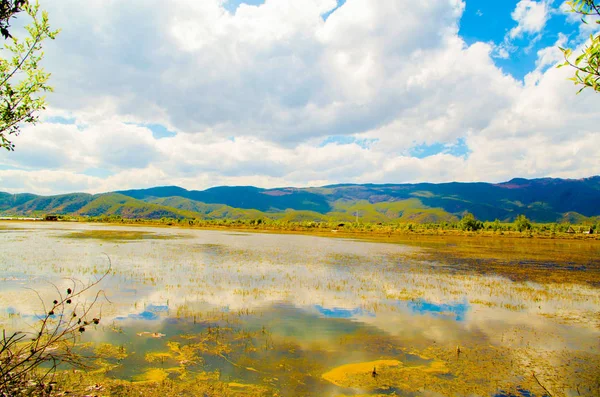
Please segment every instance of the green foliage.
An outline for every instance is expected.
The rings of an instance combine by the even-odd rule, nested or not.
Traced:
[[[491,226],[491,228],[493,231],[497,231],[500,230],[501,226],[500,225],[500,221],[497,219],[495,219]]]
[[[10,25],[10,19],[15,17],[18,13],[22,11],[24,7],[27,3],[27,0],[2,0],[0,3],[0,33],[5,39],[12,38],[12,36],[9,31]]]
[[[575,73],[574,77],[570,78],[575,84],[584,86],[578,91],[580,92],[587,87],[591,88],[597,92],[600,92],[600,33],[590,34],[589,43],[583,49],[582,53],[577,56],[574,61],[570,59],[573,54],[573,49],[559,47],[566,61],[557,67],[570,66],[575,69]],[[570,12],[576,13],[582,16],[582,23],[587,24],[591,22],[587,19],[592,19],[591,23],[600,24],[600,2],[596,0],[571,0],[564,3],[570,8]]]
[[[521,214],[516,217],[514,224],[515,222],[515,229],[519,231],[519,232],[523,232],[525,230],[531,230],[532,226],[531,222],[529,220],[526,216]]]
[[[32,4],[24,3],[22,8],[33,21],[25,27],[29,36],[22,40],[10,35],[7,30],[1,32],[9,36],[0,60],[0,93],[2,100],[0,104],[0,147],[9,150],[14,150],[14,145],[11,141],[9,136],[18,134],[22,123],[35,123],[38,119],[36,113],[45,108],[45,97],[38,95],[43,92],[53,91],[47,83],[51,74],[45,72],[40,63],[43,57],[42,43],[46,38],[54,39],[59,32],[50,29],[47,12],[42,11],[40,16],[39,3]],[[7,18],[1,23],[6,29]]]
[[[484,226],[482,222],[477,220],[474,215],[468,212],[467,212],[460,221],[458,225],[461,230],[466,231],[476,231],[483,228]]]

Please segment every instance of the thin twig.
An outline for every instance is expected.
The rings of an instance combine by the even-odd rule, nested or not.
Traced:
[[[532,370],[532,375],[533,377],[539,385],[548,395],[548,396],[553,397],[552,395],[545,386],[542,385],[542,384],[537,377],[533,371]]]

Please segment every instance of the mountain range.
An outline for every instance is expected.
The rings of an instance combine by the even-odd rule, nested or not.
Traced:
[[[37,216],[49,214],[60,214],[85,217],[116,215],[125,218],[141,218],[252,219],[268,218],[290,221],[352,221],[358,216],[362,222],[431,222],[454,221],[469,211],[482,221],[512,221],[521,213],[536,222],[565,222],[575,223],[600,220],[600,175],[582,179],[561,179],[555,178],[529,179],[516,178],[504,183],[480,183],[345,184],[306,188],[287,188],[264,189],[250,186],[236,187],[216,187],[201,191],[189,190],[180,187],[170,186],[96,194],[76,193],[51,196],[40,196],[28,193],[18,194],[0,193],[0,216]]]

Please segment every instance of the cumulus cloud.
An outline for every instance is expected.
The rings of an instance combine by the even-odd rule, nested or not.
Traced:
[[[519,50],[519,46],[514,43],[526,37],[528,40],[528,44],[524,49],[524,53],[529,53],[542,36],[542,31],[550,18],[555,11],[551,6],[554,0],[542,0],[538,1],[532,0],[520,0],[511,14],[512,19],[518,24],[507,32],[502,42],[494,45],[492,55],[494,58],[506,60],[510,58],[512,54]]]
[[[509,37],[512,39],[522,36],[524,34],[532,34],[539,33],[545,26],[549,18],[550,10],[550,2],[546,0],[539,1],[529,0],[520,0],[511,16],[519,24],[509,31]]]
[[[56,90],[52,105],[74,111],[84,107],[103,111],[102,117],[118,116],[131,121],[167,124],[186,132],[212,130],[213,134],[258,136],[276,142],[294,144],[312,137],[358,132],[390,120],[397,112],[389,108],[397,106],[405,93],[404,83],[414,66],[403,61],[416,52],[440,47],[446,36],[456,34],[458,18],[464,5],[458,1],[428,2],[386,1],[375,7],[366,0],[349,0],[325,21],[321,15],[336,6],[336,0],[270,0],[259,6],[240,6],[234,14],[227,12],[220,1],[187,2],[135,1],[124,4],[93,1],[83,11],[80,2],[66,0],[59,4],[47,3],[50,13],[56,16],[56,25],[64,27],[60,37],[47,52],[47,66],[53,73]]]
[[[217,185],[302,186],[344,182],[391,182],[469,180],[497,181],[518,176],[587,176],[600,173],[600,165],[591,151],[598,143],[598,98],[586,92],[576,97],[566,71],[548,67],[559,59],[553,46],[539,51],[536,67],[522,82],[503,72],[493,61],[497,48],[487,43],[466,44],[457,31],[465,3],[461,1],[349,0],[325,19],[323,15],[336,7],[336,0],[267,0],[260,6],[241,5],[233,12],[227,11],[221,0],[163,2],[159,0],[122,2],[91,0],[84,6],[76,0],[44,3],[54,25],[64,29],[58,39],[46,48],[45,66],[51,73],[56,92],[49,96],[50,107],[39,125],[26,127],[16,141],[15,153],[0,153],[0,191],[64,192],[78,190],[95,192],[170,184],[199,189]],[[512,15],[519,24],[509,35],[538,34],[548,16],[548,3],[522,0]],[[450,145],[464,141],[470,154],[465,156],[442,152],[423,158],[413,157],[411,148],[424,145]],[[160,124],[177,134],[160,138],[153,135],[149,125]]]

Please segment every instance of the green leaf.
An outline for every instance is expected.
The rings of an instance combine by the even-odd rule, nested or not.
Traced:
[[[0,58],[0,90],[3,100],[0,104],[0,147],[10,150],[14,150],[14,146],[7,137],[18,134],[23,123],[35,123],[38,119],[36,112],[45,108],[45,98],[39,94],[46,91],[50,91],[51,87],[46,84],[51,74],[45,72],[40,65],[43,55],[41,51],[43,41],[48,38],[54,39],[58,31],[52,31],[48,23],[47,13],[42,12],[41,20],[38,16],[39,4],[28,3],[23,7],[31,19],[31,23],[25,27],[25,31],[30,35],[21,40],[14,36],[4,44],[4,49],[12,55],[6,60]]]

